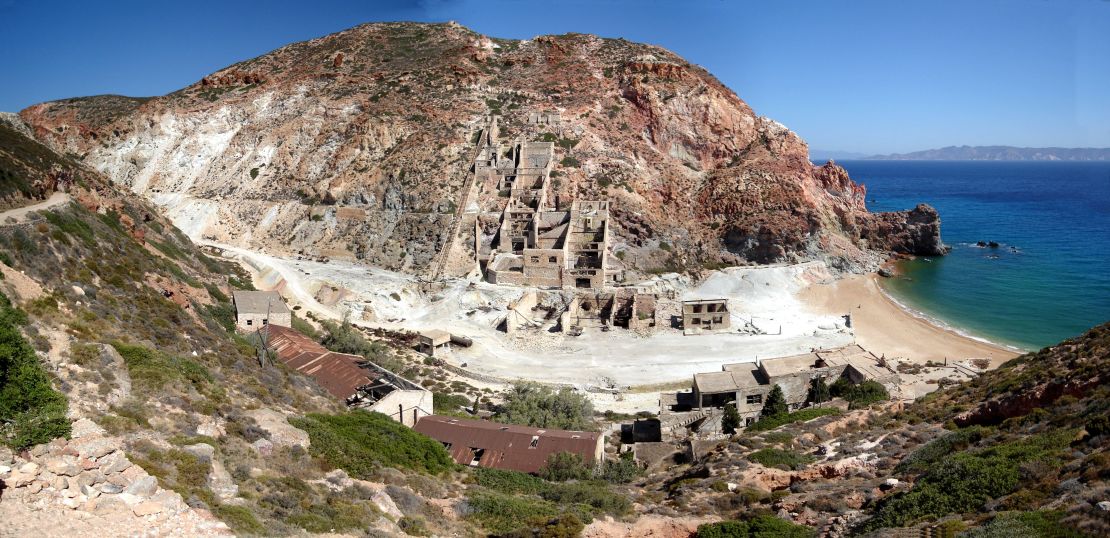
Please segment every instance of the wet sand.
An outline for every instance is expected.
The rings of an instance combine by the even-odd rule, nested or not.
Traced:
[[[830,284],[812,284],[797,294],[800,300],[818,313],[833,315],[851,313],[857,343],[875,354],[890,357],[904,357],[915,362],[954,360],[974,358],[989,358],[992,368],[1021,353],[1011,349],[970,338],[931,323],[910,313],[887,297],[880,289],[875,274],[846,277]]]

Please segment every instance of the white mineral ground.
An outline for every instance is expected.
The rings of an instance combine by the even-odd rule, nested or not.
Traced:
[[[661,324],[667,326],[646,337],[623,329],[572,336],[543,330],[521,331],[511,336],[495,329],[510,303],[527,291],[523,288],[459,279],[447,282],[441,290],[424,293],[417,277],[336,261],[325,263],[280,258],[214,243],[254,267],[256,284],[261,289],[279,289],[290,303],[331,318],[341,318],[347,311],[355,325],[413,330],[437,328],[474,339],[472,348],[455,348],[442,356],[450,363],[506,380],[527,379],[580,386],[614,384],[620,387],[644,387],[644,395],[626,393],[620,398],[634,400],[601,407],[634,407],[633,401],[657,398],[647,387],[688,382],[694,373],[719,370],[722,364],[783,356],[858,342],[876,354],[916,361],[988,358],[995,364],[1015,355],[1013,351],[968,338],[915,317],[884,296],[870,275],[834,280],[821,262],[721,270],[695,286],[679,275],[665,275],[652,281],[660,292],[674,291],[677,297],[728,297],[731,310],[733,331],[749,322],[768,334],[751,335],[734,332],[685,336],[665,318]],[[348,290],[338,304],[323,304],[317,297],[324,286]],[[854,330],[844,329],[842,314],[851,311]]]

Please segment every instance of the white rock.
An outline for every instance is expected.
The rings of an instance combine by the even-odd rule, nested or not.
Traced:
[[[1103,511],[1110,511],[1110,501],[1102,501],[1098,503],[1097,502],[1097,507]]]

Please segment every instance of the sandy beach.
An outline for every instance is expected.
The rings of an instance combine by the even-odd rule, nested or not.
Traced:
[[[886,296],[879,287],[877,274],[846,277],[828,284],[819,283],[810,285],[799,293],[799,299],[819,313],[831,315],[851,313],[857,342],[873,353],[890,357],[904,357],[914,362],[941,361],[947,359],[989,358],[992,368],[1020,354],[1011,349],[974,339],[933,324],[910,313]]]

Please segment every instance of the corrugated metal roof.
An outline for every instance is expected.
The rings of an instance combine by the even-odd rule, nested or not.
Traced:
[[[360,356],[332,352],[313,340],[293,329],[274,325],[269,325],[264,328],[267,334],[269,348],[275,352],[280,360],[289,367],[315,379],[320,386],[335,396],[345,401],[357,394],[360,387],[368,385],[373,382],[357,364],[366,359]]]
[[[434,415],[420,418],[413,430],[449,445],[448,451],[456,462],[468,466],[474,458],[474,449],[484,449],[478,466],[534,473],[545,467],[549,455],[564,452],[579,454],[588,465],[594,463],[595,452],[602,437],[601,433],[545,429]]]
[[[237,313],[267,314],[268,309],[271,314],[286,313],[291,313],[281,296],[277,292],[271,291],[239,291],[233,291],[233,298]]]

